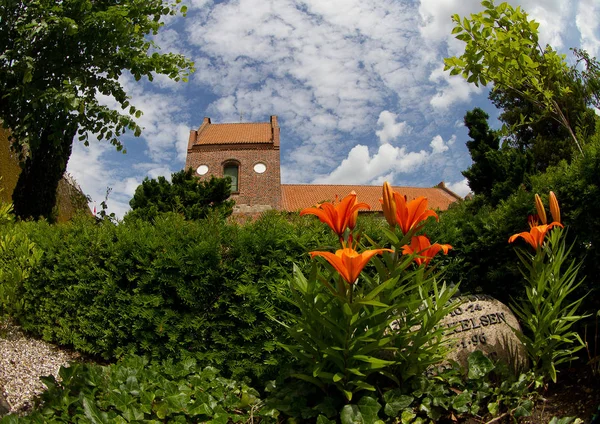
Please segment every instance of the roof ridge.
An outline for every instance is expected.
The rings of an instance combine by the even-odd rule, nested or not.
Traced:
[[[213,123],[209,124],[212,126],[227,125],[267,125],[271,126],[271,123],[269,122],[231,122],[229,123]]]
[[[307,183],[282,183],[282,185],[293,186],[319,186],[330,187],[334,186],[349,187],[382,187],[382,184],[329,184],[321,183],[323,184]],[[434,186],[435,187],[427,186],[423,187],[417,186],[392,185],[392,187],[416,188],[419,189],[439,189],[442,187]],[[450,191],[446,189],[445,191]]]

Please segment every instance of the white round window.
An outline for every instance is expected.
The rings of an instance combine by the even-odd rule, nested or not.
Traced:
[[[200,175],[205,175],[208,171],[208,166],[206,165],[200,165],[197,169],[197,173]]]
[[[254,168],[253,168],[256,173],[261,174],[265,172],[266,170],[266,165],[263,163],[258,163],[254,165]]]

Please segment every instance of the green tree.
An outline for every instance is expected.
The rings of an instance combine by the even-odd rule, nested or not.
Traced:
[[[467,178],[469,186],[475,195],[482,195],[489,204],[495,205],[513,193],[525,180],[530,169],[531,155],[522,149],[514,148],[505,143],[500,149],[500,137],[498,132],[490,129],[488,123],[489,116],[480,108],[476,108],[466,114],[464,120],[465,125],[468,129],[471,140],[466,143],[474,163],[466,170],[461,173]]]
[[[466,42],[464,53],[459,57],[452,57],[444,59],[446,69],[453,75],[461,74],[469,82],[485,85],[491,81],[494,85],[494,90],[504,90],[529,102],[564,128],[580,153],[583,152],[571,121],[563,105],[558,101],[573,93],[574,76],[585,79],[590,76],[568,66],[563,55],[558,53],[549,46],[542,48],[538,40],[538,23],[528,19],[527,14],[519,7],[515,8],[504,2],[497,6],[491,1],[481,1],[485,9],[481,12],[462,19],[456,14],[452,18],[456,25],[453,31],[457,39]],[[519,124],[524,124],[532,121],[532,117],[521,116]]]
[[[147,178],[138,186],[130,203],[132,210],[125,216],[129,219],[136,218],[151,221],[160,213],[167,212],[174,212],[182,214],[187,220],[193,220],[206,218],[213,211],[224,217],[230,216],[233,210],[234,200],[229,200],[231,189],[230,179],[212,177],[207,181],[200,181],[191,168],[172,174],[171,182],[161,176],[156,179]]]
[[[19,217],[50,217],[55,204],[57,184],[65,171],[75,136],[87,146],[90,135],[107,140],[119,150],[124,149],[119,137],[128,129],[138,137],[142,131],[134,119],[142,114],[132,105],[118,77],[128,71],[137,81],[146,76],[151,81],[155,73],[164,74],[175,80],[184,79],[193,69],[193,64],[182,56],[169,53],[161,54],[149,35],[156,35],[162,25],[161,16],[185,12],[185,6],[179,7],[180,0],[173,0],[173,5],[163,0],[62,0],[3,0],[0,4],[0,94],[0,118],[12,132],[11,139],[13,146],[20,154],[23,166],[13,197],[15,212]],[[119,106],[116,110],[99,102],[99,95],[115,99]]]

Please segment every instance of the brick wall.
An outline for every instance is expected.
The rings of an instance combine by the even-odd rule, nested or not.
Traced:
[[[218,177],[223,177],[223,169],[225,164],[229,162],[239,162],[238,181],[238,193],[232,193],[231,199],[235,200],[237,208],[244,213],[249,208],[256,211],[281,208],[280,157],[280,151],[269,144],[255,144],[251,145],[196,146],[187,154],[186,169],[191,166],[195,170],[201,165],[206,165],[209,171],[200,179],[209,179],[211,175]],[[266,171],[261,174],[255,172],[253,168],[256,163],[262,163],[266,165]]]

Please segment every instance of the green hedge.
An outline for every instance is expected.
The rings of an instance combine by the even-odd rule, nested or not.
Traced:
[[[21,222],[18,226],[44,253],[40,262],[22,288],[23,311],[17,318],[26,330],[42,335],[45,340],[72,346],[77,350],[111,359],[130,352],[160,358],[192,356],[206,364],[214,364],[233,376],[267,377],[281,359],[274,342],[282,337],[283,331],[268,315],[277,315],[281,295],[288,289],[287,276],[294,261],[305,267],[309,260],[307,251],[334,242],[324,226],[316,220],[269,213],[254,222],[241,226],[210,218],[202,221],[186,221],[176,214],[164,214],[152,224],[139,221],[129,221],[115,225],[108,222],[97,223],[83,218],[67,224],[53,226],[43,222]]]

